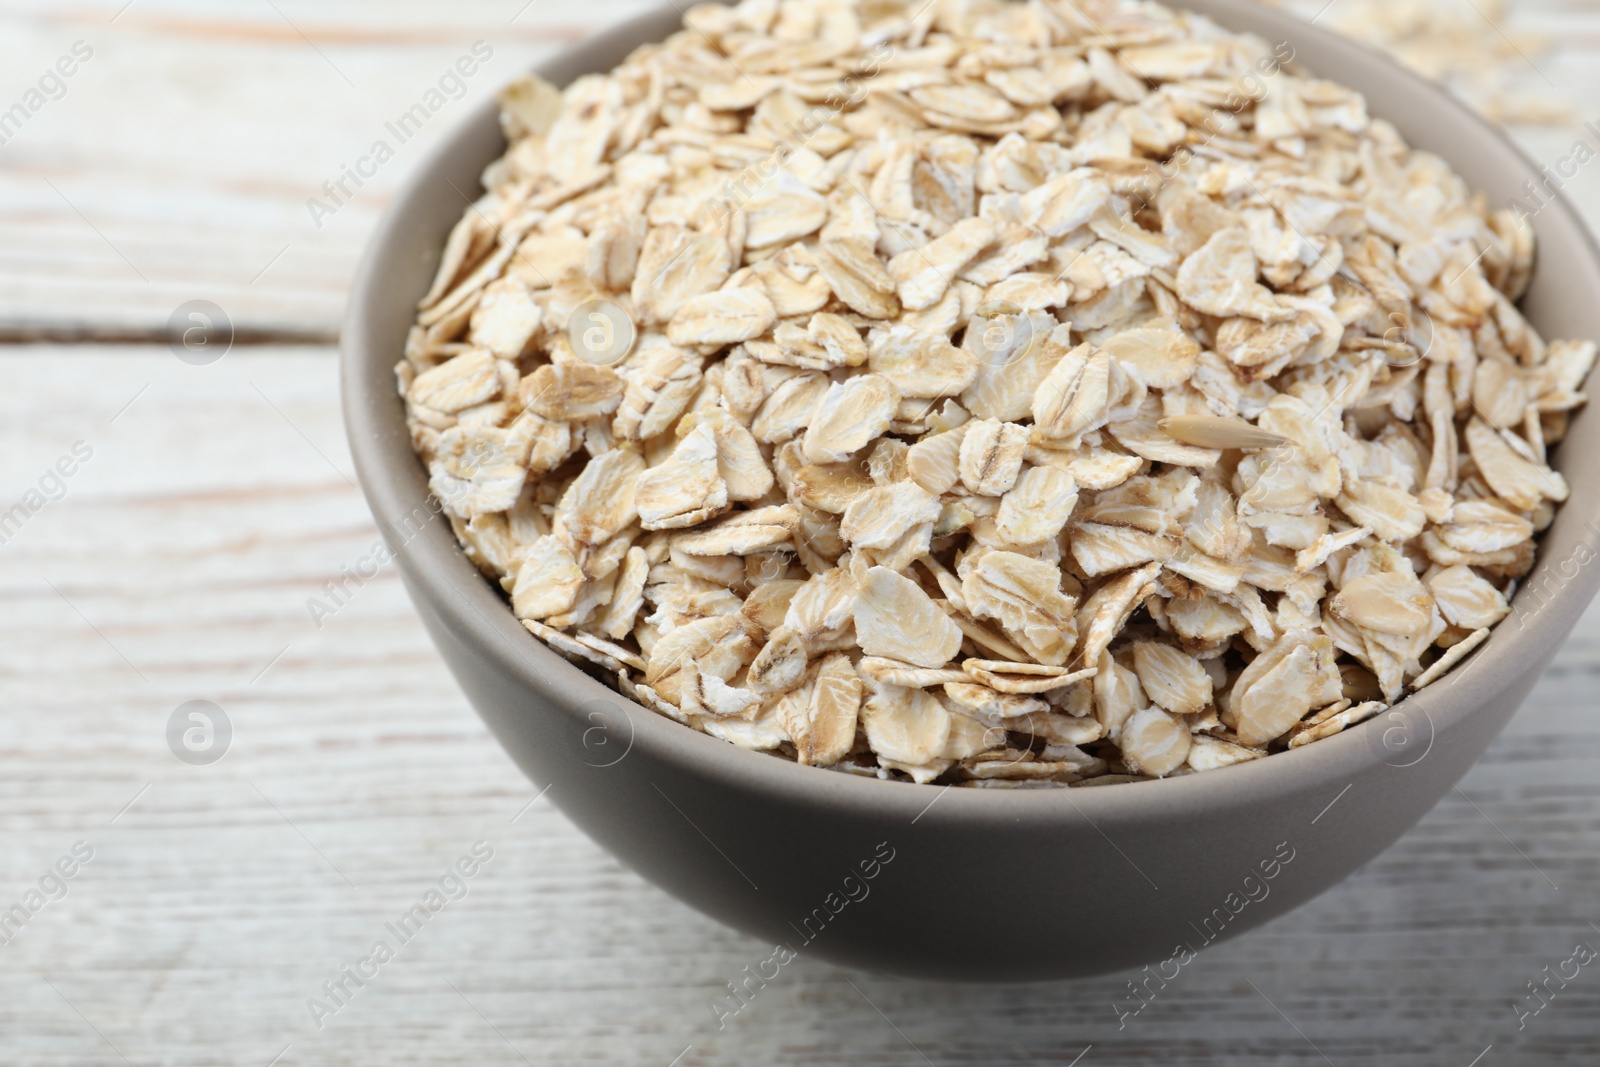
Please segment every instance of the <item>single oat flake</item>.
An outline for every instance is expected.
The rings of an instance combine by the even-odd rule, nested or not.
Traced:
[[[413,442],[458,539],[533,636],[650,709],[732,744],[855,775],[986,788],[1118,783],[1210,771],[1302,747],[1359,725],[1467,659],[1501,620],[1568,485],[1550,465],[1597,355],[1593,342],[1543,340],[1516,308],[1534,264],[1531,232],[1485,203],[1436,156],[1414,151],[1352,91],[1293,67],[1288,49],[1143,0],[749,0],[689,9],[684,30],[560,91],[530,75],[501,94],[508,148],[450,238],[397,370]]]

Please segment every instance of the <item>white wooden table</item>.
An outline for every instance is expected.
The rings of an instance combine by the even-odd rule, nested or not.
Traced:
[[[44,483],[44,502],[0,546],[0,1063],[11,1065],[594,1064],[1180,1064],[1591,1065],[1600,1060],[1600,960],[1586,967],[1519,1031],[1514,1005],[1581,942],[1600,946],[1600,614],[1590,614],[1512,727],[1454,793],[1385,856],[1312,904],[1250,936],[1212,948],[1120,1031],[1114,1007],[1130,975],[1029,987],[959,987],[892,981],[800,959],[720,1032],[706,1004],[740,969],[771,951],[666,898],[584,838],[527,783],[487,735],[433,652],[391,569],[380,573],[319,629],[306,603],[377,540],[342,442],[332,341],[353,260],[386,197],[430,140],[521,67],[642,6],[629,0],[243,1],[5,0],[0,5],[0,109],[9,107],[79,40],[94,54],[0,149],[0,513]],[[304,204],[479,39],[495,56],[399,156],[318,230]],[[307,1004],[480,840],[494,853],[467,889],[318,1028]],[[1600,9],[1593,0],[1542,0],[1517,7],[1512,20],[1561,38],[1538,66],[1579,106],[1600,98]],[[234,319],[240,342],[211,366],[180,363],[161,340],[168,314],[189,299],[215,300]],[[233,725],[227,757],[203,767],[178,761],[167,745],[168,718],[188,700],[214,701]],[[1600,221],[1600,171],[1584,170],[1568,189]],[[1537,158],[1558,155],[1573,131],[1519,131]],[[92,453],[59,488],[45,472],[77,444]],[[74,848],[93,857],[61,880],[50,873]]]

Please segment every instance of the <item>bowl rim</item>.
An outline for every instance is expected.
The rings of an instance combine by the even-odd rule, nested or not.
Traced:
[[[414,596],[424,597],[448,626],[550,707],[574,718],[600,702],[620,712],[628,730],[626,754],[636,747],[693,776],[791,803],[948,823],[1053,824],[1076,811],[1097,827],[1096,816],[1130,826],[1169,817],[1173,808],[1221,812],[1319,789],[1334,790],[1382,762],[1374,743],[1385,719],[1420,712],[1434,739],[1471,718],[1514,685],[1529,663],[1550,652],[1540,635],[1556,626],[1565,634],[1600,586],[1600,568],[1586,568],[1559,586],[1539,608],[1540,625],[1508,627],[1506,616],[1478,650],[1419,695],[1411,692],[1382,715],[1312,744],[1200,774],[1091,788],[955,789],[866,777],[808,766],[724,742],[646,708],[577,668],[529,633],[460,548],[448,523],[429,522],[403,545],[390,544]],[[439,170],[490,122],[497,126],[498,103],[491,97],[450,130],[411,170],[368,241],[350,291],[341,337],[341,389],[348,439],[361,484],[383,535],[428,502],[427,476],[410,443],[398,394],[366,388],[373,360],[386,375],[403,353],[386,351],[372,338],[386,262],[403,246],[413,206],[429,198]],[[1539,169],[1505,131],[1474,113],[1440,86],[1401,68],[1377,50],[1250,0],[1164,0],[1167,7],[1199,14],[1228,29],[1301,35],[1356,66],[1382,64],[1426,110],[1447,112],[1487,135],[1534,177]],[[606,69],[593,59],[661,39],[661,28],[682,21],[676,6],[638,15],[600,31],[567,52],[532,68],[565,85],[564,73]],[[1584,258],[1600,272],[1600,245],[1566,196],[1558,190],[1542,209],[1539,230],[1561,225],[1579,241]],[[1600,530],[1600,499],[1576,505],[1591,529]],[[1569,499],[1558,515],[1575,508]]]

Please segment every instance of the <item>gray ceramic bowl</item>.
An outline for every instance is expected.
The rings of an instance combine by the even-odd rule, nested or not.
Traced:
[[[1177,957],[1280,916],[1336,883],[1389,846],[1462,776],[1514,713],[1600,584],[1600,569],[1585,566],[1600,538],[1600,464],[1580,462],[1600,446],[1600,418],[1580,416],[1557,456],[1573,494],[1542,543],[1540,564],[1493,638],[1454,674],[1376,720],[1310,746],[1220,771],[1156,782],[1070,790],[979,791],[860,779],[737,749],[634,705],[548,650],[517,624],[504,600],[460,553],[447,522],[430,516],[425,475],[411,448],[392,377],[417,300],[429,285],[445,236],[503,144],[492,102],[480,108],[413,174],[376,233],[356,280],[343,336],[343,398],[352,450],[370,506],[398,555],[400,572],[433,638],[473,704],[514,760],[563,812],[621,860],[689,905],[766,941],[829,960],[898,975],[968,980],[1021,980],[1079,976]],[[1229,27],[1290,42],[1308,68],[1365,92],[1373,114],[1392,120],[1413,145],[1439,153],[1499,205],[1538,172],[1500,134],[1439,91],[1372,52],[1247,0],[1179,0]],[[1559,202],[1536,215],[1540,260],[1525,311],[1546,337],[1600,337],[1600,257],[1575,212]],[[666,37],[680,22],[670,9],[601,34],[540,69],[555,84],[613,66],[637,45]]]

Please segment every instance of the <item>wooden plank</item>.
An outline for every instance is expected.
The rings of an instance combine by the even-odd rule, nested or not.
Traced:
[[[373,224],[400,181],[444,131],[514,73],[601,27],[653,6],[650,0],[464,0],[445,11],[434,3],[287,0],[221,7],[192,0],[133,0],[64,6],[46,0],[17,0],[0,11],[0,109],[9,108],[77,40],[95,55],[0,150],[0,340],[41,335],[156,337],[177,304],[201,297],[220,304],[244,333],[330,339],[336,334],[348,279]],[[1600,8],[1568,0],[1531,0],[1511,12],[1510,27],[1547,34],[1555,49],[1515,77],[1515,87],[1584,103],[1600,96]],[[493,58],[469,80],[464,98],[447,104],[338,214],[316,225],[305,203],[384,135],[384,124],[414,103],[478,39],[495,49]],[[1535,160],[1552,163],[1569,148],[1573,130],[1525,129],[1516,134]],[[1600,223],[1600,175],[1586,167],[1568,187],[1592,222]],[[1324,0],[1307,0],[1298,7],[1313,15]]]
[[[448,128],[519,71],[601,27],[650,6],[640,0],[468,0],[443,11],[433,3],[291,2],[221,6],[165,0],[137,0],[117,17],[118,3],[66,8],[32,0],[0,10],[1,109],[10,108],[76,41],[92,54],[65,83],[65,95],[47,102],[0,146],[0,330],[13,336],[34,332],[158,332],[179,302],[204,297],[224,306],[241,329],[334,337],[349,276],[370,229],[399,182]],[[480,40],[493,53],[412,139],[401,145],[384,127],[417,102]],[[306,204],[382,138],[392,141],[396,155],[331,216],[315,219]]]
[[[10,387],[0,398],[0,509],[23,497],[77,441],[94,451],[64,490],[0,547],[0,676],[12,713],[0,718],[0,910],[18,901],[80,839],[96,857],[0,950],[0,1028],[8,1062],[31,1064],[502,1063],[1072,1063],[1172,1064],[1395,1064],[1594,1063],[1600,1048],[1600,983],[1588,968],[1520,1030],[1513,1005],[1581,939],[1600,947],[1600,734],[1591,697],[1600,662],[1600,615],[1592,611],[1511,728],[1454,794],[1389,852],[1324,897],[1248,938],[1212,947],[1119,1029],[1115,1005],[1134,975],[1005,989],[892,982],[799,959],[720,1031],[706,1005],[724,983],[771,951],[662,896],[590,843],[533,791],[485,733],[434,654],[391,571],[382,572],[319,629],[306,601],[376,541],[344,452],[331,350],[242,348],[204,369],[180,364],[163,347],[0,348]],[[316,338],[336,330],[345,281],[378,210],[428,141],[517,68],[644,4],[469,0],[453,5],[288,2],[224,8],[175,0],[71,6],[16,0],[0,12],[1,109],[78,39],[97,54],[0,152],[0,332],[153,334],[182,300],[216,299],[245,333]],[[497,49],[481,76],[321,231],[304,202],[478,38]],[[319,1030],[305,1003],[479,839],[496,851],[469,889]],[[1512,11],[1512,26],[1550,33],[1559,48],[1537,64],[1569,99],[1591,101],[1600,87],[1600,12],[1577,0],[1537,0]],[[225,760],[204,768],[178,763],[165,744],[167,718],[192,698],[221,704],[238,732]],[[1554,161],[1576,134],[1529,129],[1518,136],[1537,160]],[[1586,169],[1567,188],[1600,220],[1600,186]]]
[[[1465,1066],[1492,1044],[1481,1064],[1592,1064],[1600,1053],[1600,976],[1589,967],[1519,1033],[1511,1004],[1580,940],[1600,947],[1600,761],[1593,693],[1600,662],[1600,613],[1591,612],[1523,711],[1465,783],[1395,847],[1324,897],[1255,934],[1208,949],[1119,1029],[1116,1004],[1135,975],[1004,988],[898,982],[798,959],[719,1031],[707,1006],[725,983],[772,951],[666,898],[588,841],[525,781],[487,735],[433,652],[391,569],[369,582],[319,630],[305,602],[378,537],[348,476],[331,350],[245,348],[206,368],[183,365],[163,348],[0,348],[0,504],[19,499],[78,440],[94,450],[65,490],[0,547],[0,680],[9,703],[0,728],[0,910],[18,901],[80,839],[95,858],[0,951],[0,1026],[7,1062],[32,1065],[221,1064],[293,1064],[552,1063],[637,1064],[909,1064],[1067,1064],[1092,1044],[1080,1064]],[[495,855],[454,901],[319,1030],[305,1004],[480,839]],[[192,698],[217,702],[237,731],[227,757],[207,767],[177,762],[163,736],[171,711]],[[1028,917],[996,915],[999,936],[1027,937]],[[1068,909],[1092,922],[1093,901]]]

